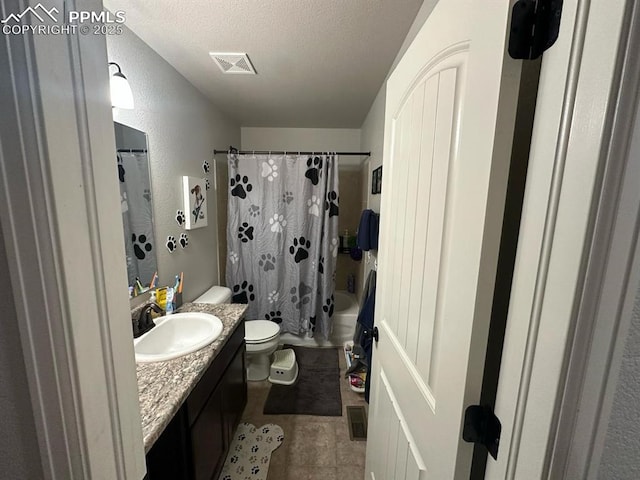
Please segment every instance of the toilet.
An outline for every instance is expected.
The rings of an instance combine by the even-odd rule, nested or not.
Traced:
[[[247,364],[247,379],[250,381],[261,381],[267,379],[270,373],[271,359],[272,354],[277,350],[280,337],[280,328],[276,323],[265,320],[249,320],[245,322],[245,339],[247,356],[246,360]],[[230,288],[219,286],[213,286],[193,302],[196,303],[221,304],[227,303],[231,303],[232,294]]]
[[[280,328],[276,323],[265,320],[252,320],[245,322],[245,337],[247,356],[247,380],[252,381],[261,381],[267,379],[270,373],[271,361],[272,354],[277,350],[280,337]]]

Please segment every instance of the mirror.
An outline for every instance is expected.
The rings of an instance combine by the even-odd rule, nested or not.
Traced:
[[[129,286],[133,286],[139,278],[143,286],[148,286],[157,270],[157,247],[154,234],[152,194],[146,133],[118,123],[114,122],[117,153],[117,170],[119,179],[126,260]]]

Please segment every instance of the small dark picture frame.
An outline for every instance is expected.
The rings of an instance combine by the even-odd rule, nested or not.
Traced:
[[[382,166],[381,166],[372,171],[372,182],[371,193],[374,194],[380,194],[381,192],[382,178]]]

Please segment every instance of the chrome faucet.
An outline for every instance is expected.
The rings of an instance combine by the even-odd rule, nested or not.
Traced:
[[[152,317],[152,311],[156,311],[155,312],[163,315],[164,311],[160,306],[155,303],[149,303],[142,308],[137,319],[133,323],[133,333],[134,339],[142,335],[150,330],[155,327],[155,324]]]

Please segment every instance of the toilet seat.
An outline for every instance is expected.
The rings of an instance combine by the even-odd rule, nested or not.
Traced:
[[[280,328],[276,323],[265,320],[251,320],[245,322],[245,342],[248,344],[257,344],[269,342],[279,336],[280,332]]]

